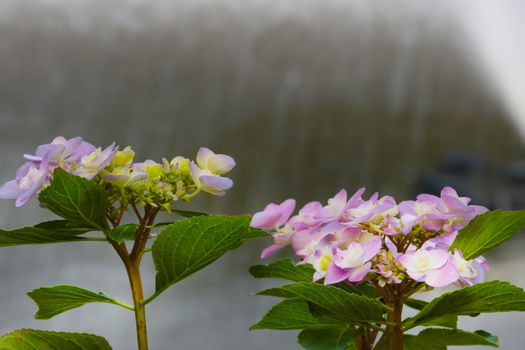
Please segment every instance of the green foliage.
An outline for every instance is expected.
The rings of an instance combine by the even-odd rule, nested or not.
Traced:
[[[456,346],[479,345],[495,347],[498,347],[497,337],[495,337],[485,332],[480,331],[472,333],[457,329],[427,328],[422,331],[416,336],[405,336],[405,349],[409,350],[432,349],[441,349],[446,350],[448,346]]]
[[[259,295],[268,296],[284,298],[295,298],[296,296],[295,294],[288,292],[284,290],[280,287],[274,287],[276,288],[271,288],[260,291],[255,294]]]
[[[290,258],[284,258],[266,265],[258,265],[252,266],[249,270],[253,277],[258,278],[279,278],[297,282],[312,282],[312,277],[315,271],[313,267],[309,264],[298,265]]]
[[[208,214],[203,212],[193,211],[182,210],[176,209],[172,209],[172,213],[173,212],[183,217],[189,218],[187,217],[203,216],[210,215]]]
[[[279,330],[321,328],[339,328],[374,322],[383,321],[383,305],[374,299],[348,292],[334,286],[325,286],[317,283],[302,282],[268,290],[264,294],[288,298],[275,305],[260,321],[249,329],[275,329]]]
[[[102,293],[97,293],[74,286],[64,285],[58,285],[58,286],[38,288],[26,294],[38,305],[39,309],[35,315],[35,319],[49,319],[63,312],[82,306],[87,303],[97,302],[110,303],[128,308],[132,308],[126,305],[121,302]]]
[[[311,264],[297,264],[290,258],[284,258],[271,263],[252,266],[249,271],[254,278],[279,278],[296,282],[311,282],[315,271]],[[344,282],[334,285],[335,286],[345,290],[345,291],[374,298],[378,297],[378,291],[374,286],[364,283],[355,286]],[[284,297],[285,292],[279,288],[272,288],[256,293],[260,295],[277,296]]]
[[[243,239],[241,243],[252,239],[266,237],[271,236],[271,234],[263,230],[251,227],[248,227],[247,232]]]
[[[71,174],[60,168],[56,168],[53,173],[53,179],[51,185],[44,189],[39,196],[40,203],[54,213],[72,222],[78,223],[90,228],[100,230],[104,230],[106,226],[105,221],[105,217],[108,204],[108,200],[105,192],[102,188],[97,186],[94,182]]]
[[[281,287],[285,292],[291,293],[298,297],[322,308],[335,315],[342,318],[350,324],[378,321],[383,321],[384,305],[374,299],[368,297],[347,292],[339,288],[332,286],[326,286],[315,283],[308,283],[303,282]]]
[[[345,322],[338,319],[324,316],[322,317],[315,317],[310,310],[309,303],[305,300],[298,298],[292,298],[290,299],[286,299],[273,306],[263,318],[256,324],[251,327],[250,330],[268,329],[279,330],[291,330],[296,329],[321,328],[342,327],[346,326]]]
[[[71,235],[79,235],[93,230],[85,226],[74,223],[67,220],[53,220],[51,221],[43,222],[35,225],[36,228],[43,229],[49,231]]]
[[[138,227],[138,225],[134,224],[124,224],[126,225],[121,225],[115,228],[109,232],[108,237],[117,242],[120,243],[124,242],[128,240],[133,240],[135,239],[136,231]]]
[[[458,315],[449,314],[451,315],[444,315],[438,318],[429,321],[422,324],[422,325],[427,326],[436,326],[448,328],[457,328],[458,319]],[[428,303],[428,302],[411,298],[408,298],[405,302],[406,305],[414,309],[418,310],[422,310]]]
[[[302,331],[298,336],[298,342],[305,350],[352,350],[356,349],[353,339],[359,334],[354,328],[340,327],[341,328],[318,329],[307,329]]]
[[[156,296],[170,286],[212,263],[227,252],[238,247],[247,239],[258,236],[260,230],[254,230],[249,226],[250,216],[207,215],[209,216],[196,216],[178,221],[166,227],[159,235],[152,247],[152,254],[157,273],[156,278]]]
[[[507,282],[499,281],[489,281],[444,294],[428,303],[417,315],[405,321],[405,329],[413,328],[418,325],[428,324],[428,322],[441,318],[446,315],[470,315],[478,313],[504,312],[511,311],[525,311],[525,291],[522,289]]]
[[[525,228],[525,210],[515,211],[507,211],[495,210],[497,211],[488,212],[478,216],[460,231],[451,248],[452,249],[456,248],[460,250],[466,260],[472,259],[496,247],[511,237],[511,236]]]
[[[47,222],[41,223],[33,227],[26,227],[13,230],[0,230],[0,247],[5,246],[10,246],[30,244],[40,244],[64,242],[81,241],[86,239],[78,236],[91,230],[90,228],[86,228],[72,223],[66,220],[56,220]]]
[[[339,288],[343,289],[348,292],[355,293],[355,294],[367,296],[371,298],[377,298],[381,297],[377,289],[372,285],[367,283],[363,283],[355,285],[348,284],[347,282],[340,282],[340,283],[333,285]]]
[[[0,350],[89,350],[111,350],[109,343],[102,337],[90,334],[77,333],[54,332],[26,329],[22,329],[0,337]]]

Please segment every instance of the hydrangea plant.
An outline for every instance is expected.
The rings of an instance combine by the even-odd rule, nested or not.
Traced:
[[[38,288],[28,293],[38,307],[36,319],[47,319],[71,309],[93,302],[109,303],[132,311],[135,315],[138,350],[148,349],[145,307],[167,288],[208,265],[230,250],[238,247],[247,239],[268,235],[263,231],[250,227],[250,216],[211,215],[175,209],[204,191],[221,197],[233,184],[232,180],[223,176],[236,165],[232,157],[201,148],[196,156],[196,162],[180,156],[159,163],[152,160],[134,162],[134,152],[129,146],[121,150],[115,143],[99,149],[79,137],[68,139],[57,137],[51,143],[39,146],[33,154],[24,155],[26,162],[16,171],[16,178],[0,186],[0,198],[14,199],[16,207],[21,207],[37,195],[41,206],[58,215],[60,219],[12,230],[0,230],[0,246],[69,242],[104,242],[114,249],[122,261],[129,278],[133,303],[128,304],[104,293],[98,293],[75,286],[65,285]],[[40,331],[24,329],[0,337],[0,349],[5,350],[52,350],[106,350],[111,348],[104,338],[90,334]],[[156,271],[155,292],[145,298],[142,285],[140,265],[144,255],[151,253]],[[155,222],[159,212],[166,212],[183,218],[166,223]],[[99,233],[87,235],[90,231]]]
[[[525,291],[505,281],[483,281],[489,266],[482,254],[494,248],[525,227],[525,211],[489,211],[484,207],[470,204],[470,198],[460,196],[452,187],[444,187],[439,196],[420,194],[416,199],[397,203],[392,196],[379,197],[377,193],[363,200],[364,187],[348,198],[345,189],[339,192],[324,205],[316,201],[306,204],[292,217],[296,203],[292,198],[278,204],[271,203],[262,211],[254,214],[251,223],[253,227],[269,231],[273,234],[274,243],[262,251],[261,257],[265,258],[286,246],[292,246],[297,259],[284,258],[266,265],[253,266],[250,271],[255,278],[282,278],[294,283],[265,290],[258,294],[284,298],[250,329],[301,330],[298,340],[302,347],[309,350],[380,350],[425,349],[438,350],[457,345],[482,345],[498,347],[498,338],[485,331],[468,332],[457,328],[458,316],[473,316],[490,312],[525,311]],[[415,298],[414,294],[449,286],[458,288],[428,302]],[[414,316],[402,318],[404,306],[414,309]]]

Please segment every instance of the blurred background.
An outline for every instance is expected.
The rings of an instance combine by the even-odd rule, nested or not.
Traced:
[[[232,175],[236,185],[223,199],[204,195],[184,208],[226,213],[245,213],[260,210],[269,202],[295,197],[301,205],[312,199],[325,200],[342,188],[353,191],[362,186],[404,200],[420,192],[437,192],[447,183],[489,208],[520,209],[525,207],[525,34],[525,2],[518,0],[490,1],[358,0],[164,0],[0,0],[0,183],[12,179],[24,153],[32,153],[36,145],[49,142],[57,135],[80,136],[97,145],[133,145],[138,160],[183,155],[193,158],[201,145],[233,156],[239,164]],[[295,332],[248,332],[248,328],[276,301],[250,294],[281,282],[252,280],[246,268],[259,262],[259,252],[269,241],[252,242],[165,292],[148,310],[151,349],[298,350]],[[128,311],[107,305],[89,305],[45,321],[31,320],[36,308],[23,293],[43,285],[72,284],[130,301],[126,276],[119,260],[110,247],[100,243],[2,248],[0,252],[0,334],[24,327],[97,333],[106,337],[116,350],[135,348],[134,324]],[[486,329],[500,336],[503,349],[522,349],[525,338],[522,328],[525,315],[507,314],[465,319],[462,324],[469,330]],[[489,256],[492,266],[489,279],[505,279],[525,287],[523,239],[517,237]],[[0,227],[14,228],[53,218],[34,202],[18,210],[10,200],[0,202]],[[147,258],[143,270],[147,292],[153,290],[153,266]]]

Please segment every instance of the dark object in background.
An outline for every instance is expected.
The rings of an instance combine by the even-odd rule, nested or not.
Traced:
[[[525,208],[525,161],[523,160],[508,163],[503,169],[488,162],[486,158],[479,154],[459,152],[445,154],[439,164],[436,170],[423,175],[417,182],[414,189],[415,194],[420,193],[427,193],[438,195],[444,186],[452,186],[460,195],[470,197],[474,203],[484,205],[491,209],[516,210]]]
[[[441,189],[446,186],[451,186],[462,196],[470,197],[474,203],[484,205],[490,207],[491,204],[486,195],[486,187],[484,183],[490,180],[486,178],[490,171],[487,171],[488,167],[486,161],[482,155],[462,152],[446,153],[439,163],[437,170],[422,176],[417,182],[414,190],[414,194],[421,193],[427,193],[439,196]]]
[[[525,209],[525,160],[520,160],[511,163],[504,168],[502,176],[502,184],[501,188],[496,189],[494,199],[496,208],[507,209]]]

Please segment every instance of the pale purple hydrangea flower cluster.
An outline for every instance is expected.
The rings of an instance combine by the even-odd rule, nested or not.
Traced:
[[[283,247],[290,245],[300,259],[300,264],[310,263],[315,268],[314,281],[324,279],[325,285],[343,282],[358,283],[367,280],[381,287],[387,284],[398,284],[408,279],[418,282],[424,282],[431,287],[442,287],[455,283],[459,285],[472,285],[483,280],[488,265],[483,257],[466,261],[459,250],[450,251],[451,246],[459,231],[476,216],[487,211],[484,207],[470,204],[470,198],[460,197],[454,189],[445,186],[439,196],[420,194],[417,199],[397,203],[392,196],[379,197],[377,192],[367,199],[363,199],[364,187],[348,198],[345,189],[339,192],[324,205],[317,201],[308,203],[300,209],[297,215],[292,216],[296,205],[295,200],[289,199],[279,204],[270,203],[263,211],[254,214],[251,226],[273,232],[274,244],[263,250],[261,257],[265,258]]]
[[[99,177],[101,185],[107,184],[122,189],[131,189],[135,188],[135,192],[144,193],[149,191],[157,193],[164,192],[164,197],[168,196],[169,200],[162,205],[168,205],[173,201],[180,199],[188,199],[201,191],[207,192],[215,195],[223,195],[233,184],[232,180],[222,176],[235,166],[235,162],[231,156],[216,154],[207,148],[201,148],[197,155],[197,163],[188,159],[179,156],[170,161],[164,159],[162,164],[150,160],[140,163],[133,163],[134,151],[128,146],[120,152],[118,146],[114,143],[104,148],[96,147],[79,137],[68,139],[60,136],[53,139],[51,143],[38,146],[34,155],[24,154],[26,161],[17,171],[15,179],[7,182],[0,187],[0,199],[16,199],[15,205],[19,207],[24,205],[36,194],[51,183],[53,171],[57,168],[61,168],[70,173],[90,180]],[[192,191],[188,193],[190,186]]]

